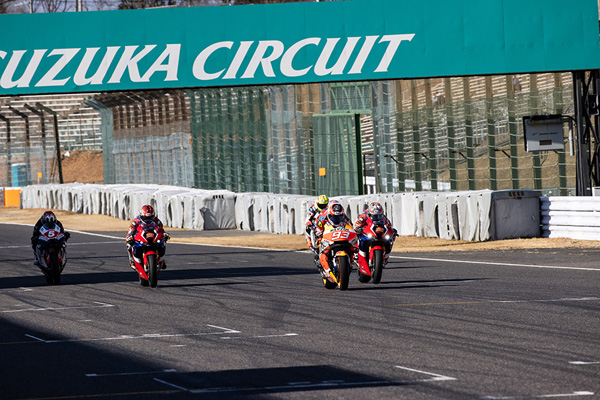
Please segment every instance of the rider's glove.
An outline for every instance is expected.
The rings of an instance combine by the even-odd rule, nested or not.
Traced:
[[[170,234],[169,234],[165,232],[163,235],[164,239],[165,242],[169,240],[170,240]]]
[[[126,237],[125,240],[128,245],[133,245],[134,241],[134,238],[132,237]]]
[[[306,229],[305,227],[306,233],[310,233],[312,229],[310,225],[306,225]]]
[[[67,240],[69,239],[71,235],[70,232],[66,232],[65,230],[64,235],[66,240]]]
[[[394,227],[393,230],[394,237],[398,237],[399,236],[398,232]]]
[[[359,228],[355,228],[355,232],[359,235],[361,235],[363,231],[363,228],[361,227],[357,227]]]
[[[32,245],[36,245],[38,238],[36,236],[32,236],[31,239],[31,243]]]

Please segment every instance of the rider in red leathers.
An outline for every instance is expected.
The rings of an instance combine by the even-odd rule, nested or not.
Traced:
[[[359,242],[358,263],[361,268],[369,269],[368,260],[369,255],[367,253],[370,240],[362,234],[363,229],[367,224],[371,224],[374,222],[383,222],[385,226],[394,232],[394,236],[397,236],[397,231],[392,226],[390,222],[383,212],[383,208],[379,202],[371,202],[366,210],[361,213],[354,223],[354,228],[359,236]],[[384,265],[388,263],[389,254],[391,251],[393,242],[387,242],[385,252]]]
[[[129,230],[125,238],[127,245],[127,250],[131,267],[135,270],[135,264],[133,258],[134,257],[133,250],[134,238],[139,224],[143,221],[152,221],[157,225],[158,229],[162,231],[166,241],[170,237],[168,233],[164,232],[163,224],[162,223],[155,214],[154,209],[151,205],[144,205],[141,209],[141,213],[132,220],[129,226]],[[159,256],[161,260],[160,269],[166,269],[167,267],[166,263],[163,258],[166,250],[166,247],[163,241],[163,245],[158,247]],[[138,254],[135,258],[139,258],[142,256]]]

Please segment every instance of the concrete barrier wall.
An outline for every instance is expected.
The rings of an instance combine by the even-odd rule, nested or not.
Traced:
[[[310,196],[264,193],[235,193],[227,191],[213,191],[161,185],[101,185],[77,183],[60,185],[34,185],[21,188],[21,204],[23,208],[49,208],[88,214],[101,214],[127,220],[137,216],[142,205],[151,203],[166,226],[198,230],[238,229],[283,234],[303,234],[306,211],[316,198]],[[333,197],[342,203],[349,217],[354,221],[372,200],[380,202],[400,235],[479,241],[517,237],[540,236],[540,217],[539,194],[534,191],[494,191],[485,190],[468,192],[419,192]]]

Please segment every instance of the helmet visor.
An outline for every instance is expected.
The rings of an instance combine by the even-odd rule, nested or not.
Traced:
[[[344,215],[329,215],[329,221],[334,225],[338,225],[343,222]]]

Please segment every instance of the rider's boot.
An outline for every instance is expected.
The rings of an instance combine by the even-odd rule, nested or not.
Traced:
[[[161,264],[160,269],[165,270],[167,269],[167,265],[165,260],[161,260]]]

